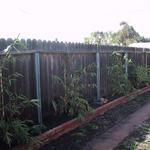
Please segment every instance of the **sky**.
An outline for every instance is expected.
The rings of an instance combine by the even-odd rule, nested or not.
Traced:
[[[50,40],[52,41],[56,39],[60,41],[69,42],[84,42],[84,38],[90,35],[91,32],[98,31],[117,31],[119,28],[119,23],[125,20],[128,24],[133,26],[137,32],[146,37],[150,37],[150,0],[0,0],[0,38],[16,38],[20,34],[19,38],[29,38],[33,39]]]

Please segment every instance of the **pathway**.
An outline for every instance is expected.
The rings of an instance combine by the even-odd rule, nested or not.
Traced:
[[[141,108],[132,114],[127,117],[127,118],[123,120],[118,124],[116,125],[112,128],[102,135],[96,137],[91,141],[87,143],[83,149],[84,150],[112,150],[126,137],[137,128],[138,128],[139,125],[143,123],[142,122],[150,118],[150,101],[149,103],[145,105]]]

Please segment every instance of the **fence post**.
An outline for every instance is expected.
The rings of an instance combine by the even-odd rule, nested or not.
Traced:
[[[148,61],[147,53],[144,48],[143,50],[145,54],[145,66],[147,69],[148,65],[147,63]]]
[[[97,76],[97,102],[100,102],[100,54],[98,51],[96,54],[96,62]]]
[[[125,52],[125,73],[127,76],[128,78],[128,52]]]
[[[38,112],[38,121],[41,126],[42,126],[42,111],[41,96],[41,91],[40,76],[40,56],[39,52],[35,52],[35,72],[36,86],[36,97],[38,100],[38,104],[37,108]]]

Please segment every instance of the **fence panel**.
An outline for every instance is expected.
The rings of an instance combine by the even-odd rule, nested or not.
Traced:
[[[60,43],[58,44],[54,42],[41,42],[40,41],[41,45],[35,44],[37,42],[30,42],[35,45],[31,47],[29,40],[27,46],[35,49],[40,48],[40,50],[26,51],[22,51],[22,52],[18,54],[14,54],[15,61],[10,65],[8,66],[9,70],[8,74],[13,72],[17,72],[23,75],[23,77],[18,78],[17,82],[13,85],[13,90],[17,92],[17,93],[21,92],[29,98],[36,98],[36,92],[35,69],[35,58],[34,54],[38,51],[40,56],[40,81],[41,85],[40,90],[41,90],[42,112],[45,117],[47,113],[51,112],[50,104],[52,99],[56,96],[63,95],[64,91],[63,87],[56,83],[54,76],[63,76],[63,64],[68,60],[68,65],[71,71],[76,70],[82,68],[80,67],[85,67],[93,63],[96,65],[98,63],[96,60],[96,54],[99,53],[100,55],[99,59],[100,77],[100,96],[102,97],[107,95],[109,91],[108,68],[111,63],[110,55],[111,57],[113,50],[117,50],[129,53],[127,58],[132,59],[133,63],[137,66],[141,65],[150,66],[150,57],[149,48],[147,53],[144,52],[144,49],[140,48],[136,49],[136,48],[121,47],[117,46],[103,46],[80,44],[66,43]],[[96,84],[98,78],[91,79],[89,76],[85,76],[82,81],[87,89],[83,91],[84,97],[89,101],[95,101],[97,94],[96,88],[90,87],[89,84]],[[133,68],[134,67],[129,65],[128,73],[130,74]],[[7,45],[5,41],[4,45],[1,39],[0,41],[0,45],[2,45],[2,48]],[[34,109],[30,111],[34,114],[38,111]],[[33,116],[37,119],[37,114]],[[45,50],[41,50],[43,48]],[[94,71],[96,72],[96,68]],[[41,46],[44,45],[44,47]]]
[[[57,97],[63,95],[63,88],[60,84],[56,84],[56,80],[55,80],[54,76],[62,77],[63,75],[63,66],[67,59],[69,60],[68,61],[70,70],[78,70],[89,65],[90,64],[95,63],[96,56],[92,52],[92,54],[81,53],[83,54],[77,53],[73,54],[55,53],[45,53],[47,54],[42,53],[40,54],[41,70],[41,85],[42,101],[42,105],[44,109],[42,109],[44,114],[46,114],[49,110],[50,112],[50,104],[52,99],[57,96]],[[94,100],[95,97],[96,99],[96,88],[88,87],[88,85],[94,82],[97,83],[90,78],[86,77],[83,80],[83,82],[86,88],[86,91],[83,91],[84,96],[89,100]],[[68,59],[67,56],[68,57],[70,58]]]

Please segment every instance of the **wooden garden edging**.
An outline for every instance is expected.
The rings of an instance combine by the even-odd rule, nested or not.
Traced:
[[[29,148],[25,145],[17,148],[19,150],[27,150],[29,149],[36,150],[38,149],[49,142],[55,139],[56,139],[62,135],[80,126],[81,125],[90,121],[94,118],[105,113],[108,110],[120,104],[121,104],[125,103],[139,95],[140,95],[149,91],[150,91],[150,86],[148,86],[139,90],[137,90],[131,93],[126,96],[123,96],[112,101],[104,105],[99,107],[93,111],[86,114],[86,115],[82,121],[80,119],[76,118],[66,122],[45,132],[38,136],[37,135],[37,139],[41,141],[41,144],[36,146],[33,148]]]

